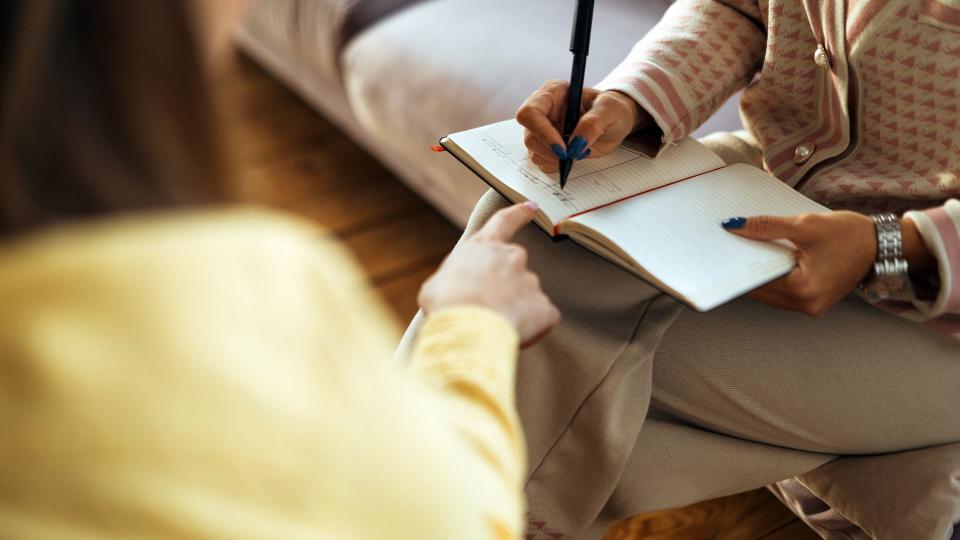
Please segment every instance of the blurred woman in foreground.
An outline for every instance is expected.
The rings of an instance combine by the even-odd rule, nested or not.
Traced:
[[[0,5],[3,47],[0,153],[0,421],[0,538],[355,538],[478,539],[518,537],[522,515],[523,441],[513,406],[513,380],[518,343],[531,343],[557,323],[557,314],[510,238],[535,212],[531,207],[511,206],[460,246],[421,292],[421,304],[431,314],[408,371],[387,364],[398,333],[365,287],[360,273],[328,236],[291,217],[253,209],[218,207],[230,178],[213,118],[210,70],[222,60],[239,5],[226,0],[152,2],[25,0]]]

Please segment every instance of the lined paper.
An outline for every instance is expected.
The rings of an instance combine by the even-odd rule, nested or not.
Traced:
[[[576,162],[565,189],[559,190],[559,174],[546,174],[530,161],[523,140],[524,128],[513,119],[451,135],[449,139],[454,142],[495,178],[526,198],[537,202],[552,222],[557,224],[574,215],[711,170],[725,166],[722,160],[697,141],[688,138],[662,151],[656,159],[651,159],[632,149],[622,146],[606,156]]]
[[[626,253],[649,274],[699,310],[709,310],[789,272],[796,265],[792,250],[779,244],[742,239],[722,229],[721,222],[729,217],[765,215],[783,216],[828,210],[761,170],[745,165],[733,165],[576,217],[571,221],[599,232]]]

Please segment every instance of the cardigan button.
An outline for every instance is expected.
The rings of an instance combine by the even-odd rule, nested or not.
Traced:
[[[801,165],[807,162],[813,154],[816,149],[816,145],[813,143],[805,143],[796,147],[794,157],[794,163],[797,165]]]
[[[945,170],[937,175],[938,185],[939,189],[945,192],[956,192],[960,186],[960,179],[958,179],[957,175]]]
[[[814,53],[814,60],[817,65],[822,69],[827,70],[831,68],[829,57],[825,48],[822,44],[818,44],[818,45]]]

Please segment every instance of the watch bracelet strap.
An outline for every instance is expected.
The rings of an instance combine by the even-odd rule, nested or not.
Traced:
[[[893,259],[889,260],[878,261],[874,263],[874,275],[906,275],[909,271],[909,267],[906,260],[902,259]]]
[[[877,238],[877,262],[892,260],[903,260],[902,234],[899,219],[896,214],[890,213],[885,213],[872,216],[876,226]]]
[[[885,213],[872,216],[876,226],[877,240],[877,258],[873,267],[873,276],[885,276],[908,275],[909,267],[903,253],[902,232],[899,217],[893,213]]]

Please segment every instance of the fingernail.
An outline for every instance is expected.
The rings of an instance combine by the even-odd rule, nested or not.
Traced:
[[[536,202],[531,200],[524,203],[524,206],[529,209],[535,212],[539,210],[539,204]]]
[[[722,222],[722,227],[727,230],[736,230],[741,229],[745,226],[747,222],[747,218],[743,217],[736,217],[734,218],[730,218]]]
[[[588,148],[588,149],[579,155],[576,159],[577,161],[585,159],[591,155],[592,151],[592,150]]]
[[[567,155],[577,156],[586,148],[587,142],[584,138],[580,136],[576,136],[570,143],[567,148]]]
[[[568,154],[566,150],[562,146],[558,144],[553,144],[550,148],[559,160],[564,160],[568,159]]]

